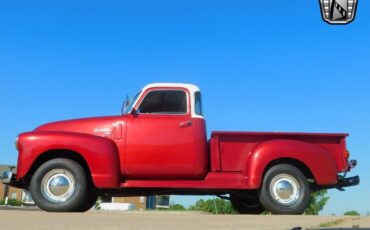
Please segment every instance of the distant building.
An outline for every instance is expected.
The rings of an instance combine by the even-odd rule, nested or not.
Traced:
[[[146,209],[152,210],[160,208],[163,209],[169,208],[170,204],[170,196],[168,195],[164,195],[160,196],[148,196],[147,199],[146,205]]]
[[[145,210],[146,208],[146,206],[147,198],[143,196],[139,196],[141,197],[113,197],[112,200],[113,203],[129,203],[134,205],[135,206],[135,210]]]
[[[169,208],[170,202],[170,196],[149,196],[147,197],[141,196],[137,197],[113,197],[111,202],[116,203],[129,203],[134,205],[135,206],[135,210],[154,210],[160,208]]]

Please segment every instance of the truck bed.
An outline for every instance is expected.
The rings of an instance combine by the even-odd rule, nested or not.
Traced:
[[[245,170],[245,164],[253,151],[262,143],[265,143],[269,141],[286,140],[293,140],[316,145],[332,153],[337,163],[337,171],[340,172],[347,170],[347,163],[343,157],[343,153],[346,151],[345,138],[349,135],[345,133],[316,133],[272,132],[236,132],[214,131],[211,135],[210,143],[211,149],[211,171],[224,171],[239,172]],[[301,151],[300,149],[296,151]]]

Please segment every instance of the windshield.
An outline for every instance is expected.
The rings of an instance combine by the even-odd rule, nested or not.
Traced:
[[[134,107],[135,102],[139,96],[141,92],[140,90],[140,92],[136,94],[133,98],[129,98],[131,97],[127,96],[123,104],[123,108],[122,112],[124,115],[129,113],[130,112],[131,112],[133,105]]]

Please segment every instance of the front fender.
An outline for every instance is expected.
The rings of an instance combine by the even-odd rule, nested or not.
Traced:
[[[270,140],[262,143],[258,145],[251,151],[247,165],[248,184],[250,188],[255,189],[260,188],[261,183],[264,175],[263,175],[268,164],[275,160],[282,159],[291,159],[296,160],[306,165],[310,170],[314,177],[316,184],[321,185],[335,184],[337,181],[337,172],[335,159],[332,153],[326,149],[320,146],[302,141],[292,140]]]
[[[87,163],[89,167],[93,181],[96,187],[101,188],[115,188],[119,187],[120,181],[119,157],[117,148],[114,142],[107,138],[95,136],[88,134],[65,132],[36,131],[36,132],[23,133],[19,137],[18,145],[19,151],[17,171],[17,180],[19,180],[26,176],[36,159],[43,154],[49,154],[46,152],[53,150],[69,150],[78,153]],[[67,151],[65,154],[69,154]]]

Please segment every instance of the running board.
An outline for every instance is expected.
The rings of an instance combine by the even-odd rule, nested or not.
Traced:
[[[238,172],[224,172],[220,173],[214,172],[210,172],[204,180],[127,180],[119,186],[122,188],[187,188],[210,189],[248,189],[247,177]]]

